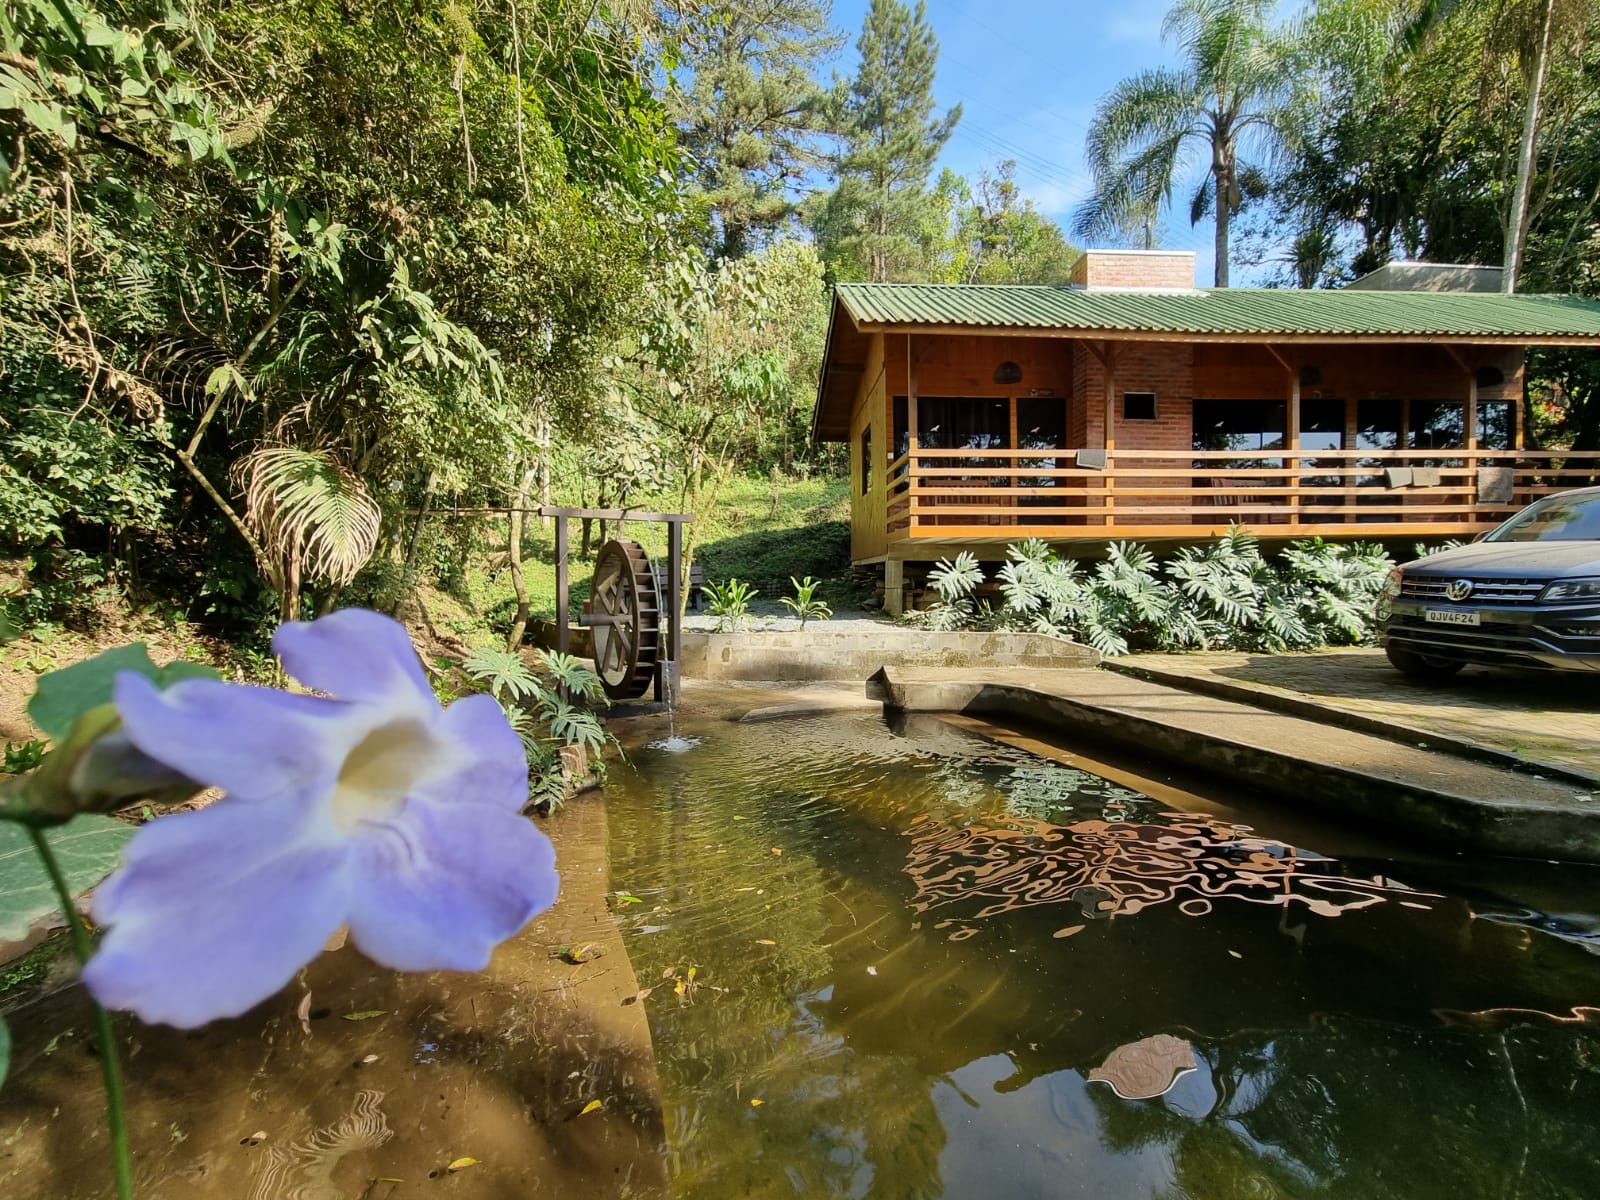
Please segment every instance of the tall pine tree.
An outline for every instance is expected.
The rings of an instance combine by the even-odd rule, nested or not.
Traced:
[[[695,62],[692,82],[678,102],[679,135],[695,172],[695,184],[710,212],[718,256],[734,259],[758,248],[796,214],[796,189],[810,172],[826,161],[818,140],[828,129],[831,108],[827,92],[816,83],[815,70],[842,45],[843,37],[829,28],[830,0],[748,0],[721,8],[700,32],[705,49]]]
[[[843,146],[832,164],[838,187],[819,206],[813,225],[835,275],[881,281],[904,279],[915,273],[922,256],[919,242],[931,202],[926,186],[933,164],[960,117],[959,104],[935,120],[933,88],[938,45],[921,0],[914,10],[900,0],[872,0],[857,46],[861,61],[854,79],[836,84],[834,102]]]

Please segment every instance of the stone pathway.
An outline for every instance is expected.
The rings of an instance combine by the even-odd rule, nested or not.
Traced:
[[[1470,667],[1446,683],[1425,683],[1405,677],[1391,667],[1381,651],[1367,647],[1300,654],[1271,655],[1236,652],[1209,652],[1185,655],[1134,655],[1113,661],[1116,669],[1131,669],[1166,682],[1228,685],[1229,693],[1246,699],[1245,693],[1301,699],[1377,721],[1457,739],[1516,756],[1534,764],[1553,764],[1600,780],[1600,673],[1519,672]]]

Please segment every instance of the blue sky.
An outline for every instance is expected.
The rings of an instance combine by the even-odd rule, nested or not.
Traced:
[[[1177,63],[1175,53],[1161,42],[1160,26],[1171,0],[928,0],[928,17],[941,44],[935,92],[941,111],[959,101],[964,114],[940,161],[972,179],[1004,158],[1016,159],[1018,183],[1039,209],[1066,225],[1072,209],[1090,190],[1083,152],[1085,131],[1099,99],[1124,77],[1148,66]],[[1164,214],[1159,243],[1163,248],[1196,250],[1199,282],[1209,285],[1213,272],[1212,225],[1189,226],[1186,204],[1195,182],[1176,188],[1179,212]],[[842,75],[852,73],[856,58],[854,44],[869,0],[834,0],[834,25],[850,32],[850,40],[835,65]]]

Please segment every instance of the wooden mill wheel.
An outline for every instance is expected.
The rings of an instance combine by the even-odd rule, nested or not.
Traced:
[[[642,546],[632,540],[616,539],[605,542],[599,553],[593,578],[591,611],[584,622],[592,627],[595,665],[607,695],[616,701],[643,697],[654,677],[661,632],[661,607],[654,571]]]

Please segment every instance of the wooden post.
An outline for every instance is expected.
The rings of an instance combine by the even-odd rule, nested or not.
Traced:
[[[1288,384],[1284,438],[1285,465],[1294,467],[1292,471],[1284,476],[1285,484],[1291,490],[1285,501],[1291,511],[1287,514],[1290,525],[1298,525],[1300,521],[1298,491],[1301,474],[1301,461],[1299,457],[1301,421],[1301,386],[1299,373],[1294,364],[1270,345],[1265,347],[1285,369]]]
[[[665,658],[659,654],[655,697],[674,707],[678,699],[680,664],[678,657],[682,628],[682,524],[677,521],[668,521],[668,565],[667,582],[668,636]]]
[[[899,559],[885,559],[885,587],[884,610],[887,615],[898,619],[904,612],[904,563]]]
[[[556,589],[557,651],[563,654],[570,653],[569,618],[569,574],[568,565],[569,539],[568,518],[564,515],[556,515],[555,520]]]
[[[906,489],[907,509],[907,537],[913,535],[918,521],[917,473],[918,461],[915,453],[918,447],[918,387],[913,337],[909,332],[906,336],[908,452]],[[886,511],[887,515],[887,496],[886,492]]]
[[[1103,443],[1106,453],[1105,477],[1103,481],[1104,503],[1103,525],[1109,526],[1113,524],[1114,492],[1115,475],[1113,458],[1115,443],[1116,394],[1117,388],[1116,373],[1118,349],[1115,343],[1107,340],[1102,360],[1104,367],[1104,394],[1105,420]]]

